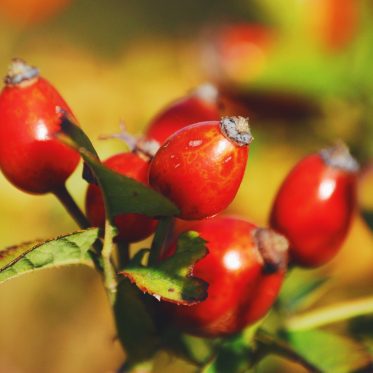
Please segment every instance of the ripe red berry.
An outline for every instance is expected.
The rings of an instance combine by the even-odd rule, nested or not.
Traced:
[[[171,135],[180,129],[188,125],[199,122],[220,119],[220,113],[218,105],[218,92],[216,88],[208,83],[200,86],[189,95],[178,100],[172,103],[168,106],[155,117],[150,124],[144,136],[149,140],[155,140],[161,145]]]
[[[78,153],[54,138],[54,134],[60,130],[60,117],[59,108],[72,116],[71,110],[61,96],[51,84],[40,76],[37,69],[28,65],[20,60],[14,60],[10,66],[9,74],[5,78],[5,86],[0,95],[0,168],[9,181],[26,192],[40,194],[54,191],[62,186],[75,169],[79,161],[80,157]]]
[[[310,25],[309,29],[311,34],[317,38],[328,51],[337,51],[346,47],[356,36],[358,32],[361,2],[354,0],[314,0],[305,3],[305,9],[306,17],[309,21]]]
[[[149,175],[150,185],[170,199],[177,205],[181,212],[179,217],[188,220],[200,219],[217,214],[228,206],[236,195],[244,174],[248,155],[248,146],[251,142],[252,138],[247,120],[241,117],[225,117],[220,121],[201,122],[187,127],[177,132],[164,143],[151,162]]]
[[[208,62],[206,69],[213,79],[228,85],[231,84],[243,84],[255,80],[265,69],[268,63],[270,53],[275,40],[275,32],[265,25],[244,23],[242,24],[236,24],[226,25],[214,31],[212,37],[208,39],[203,54],[204,60]]]
[[[196,231],[206,240],[209,253],[194,265],[193,274],[209,283],[207,299],[195,305],[187,306],[166,303],[162,304],[167,317],[171,316],[173,320],[184,331],[200,336],[217,337],[235,333],[258,320],[266,314],[276,299],[282,283],[286,269],[287,257],[287,240],[282,236],[269,229],[259,228],[253,224],[241,219],[230,217],[218,217],[197,222],[189,228]],[[171,256],[175,250],[175,244],[171,244],[166,251],[164,257]]]
[[[291,261],[295,264],[306,267],[314,267],[319,266],[329,261],[337,254],[348,232],[356,205],[356,188],[358,164],[351,156],[345,146],[339,145],[332,148],[324,149],[320,153],[312,154],[300,161],[285,179],[279,190],[274,202],[270,219],[270,226],[287,237],[290,245],[289,250]]]
[[[116,217],[114,220],[119,232],[117,238],[119,241],[123,241],[128,243],[140,241],[153,233],[156,229],[157,221],[144,215],[136,214],[123,214]],[[142,158],[135,153],[128,152],[115,155],[106,160],[104,163],[107,167],[121,174],[134,179],[147,185],[149,162]],[[91,184],[88,188],[86,196],[86,210],[88,218],[93,226],[99,226],[103,227],[105,222],[105,209],[102,194],[100,189],[97,185]]]

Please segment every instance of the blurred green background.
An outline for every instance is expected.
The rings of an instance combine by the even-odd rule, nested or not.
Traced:
[[[52,82],[69,104],[103,158],[126,148],[118,140],[98,141],[98,135],[118,132],[120,119],[124,120],[128,131],[139,135],[153,116],[168,103],[184,95],[199,84],[209,81],[219,86],[227,112],[250,116],[255,141],[252,146],[246,176],[239,192],[229,210],[265,226],[272,200],[280,183],[288,171],[302,156],[332,143],[343,138],[363,165],[358,199],[364,208],[373,209],[373,135],[373,78],[371,67],[373,52],[373,0],[249,0],[161,1],[156,3],[142,0],[0,0],[0,70],[5,76],[10,58],[19,57],[40,68],[42,75]],[[82,267],[37,273],[14,280],[0,287],[0,372],[113,372],[125,358],[118,342],[113,343],[115,332],[111,312],[98,276]],[[17,190],[0,175],[0,248],[36,238],[47,238],[75,230],[76,226],[52,196],[31,196]],[[349,237],[338,257],[321,271],[332,276],[331,285],[317,303],[323,304],[369,292],[373,284],[373,236],[358,213]],[[69,180],[68,187],[80,205],[84,204],[85,183],[81,179],[81,167]],[[186,364],[161,355],[157,369],[164,371],[191,371]],[[261,371],[271,371],[285,363],[277,359],[266,359]],[[295,365],[286,365],[287,371],[303,371]]]

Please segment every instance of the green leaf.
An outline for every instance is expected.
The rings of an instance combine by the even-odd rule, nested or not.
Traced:
[[[165,260],[147,267],[141,266],[138,262],[127,267],[121,274],[129,279],[138,286],[141,290],[154,296],[158,299],[160,299],[180,304],[190,305],[204,300],[207,296],[207,290],[208,284],[204,281],[191,275],[191,270],[194,263],[198,260],[204,257],[207,253],[204,240],[198,236],[198,233],[190,231],[182,234],[179,238],[177,245],[176,253],[171,257]]]
[[[132,367],[139,363],[150,359],[159,348],[160,342],[157,336],[157,332],[151,316],[148,311],[152,307],[147,307],[145,296],[125,278],[118,286],[118,294],[114,307],[115,319],[119,338],[127,355],[124,371],[128,371]]]
[[[288,333],[287,337],[294,350],[317,367],[319,369],[324,372],[343,373],[347,373],[366,365],[370,359],[363,346],[359,344],[355,341],[346,337],[315,329],[315,330]]]
[[[94,228],[65,235],[45,242],[35,241],[8,248],[0,251],[0,283],[35,270],[76,264],[80,264],[94,267],[94,263],[88,251],[98,237],[98,230]]]
[[[70,145],[74,147],[77,145],[85,149],[98,159],[99,157],[92,143],[88,137],[81,128],[73,123],[66,115],[62,116],[61,124],[61,128],[63,132],[67,137],[67,141],[71,141]]]
[[[81,129],[72,123],[68,118],[64,118],[62,129],[63,133],[58,136],[62,141],[78,150],[86,163],[90,168],[102,190],[108,215],[112,221],[116,215],[127,213],[134,213],[141,214],[152,217],[167,216],[172,216],[176,215],[180,212],[175,205],[165,197],[149,187],[130,178],[113,171],[102,164],[98,159],[97,154],[94,149],[88,138]]]
[[[310,306],[319,299],[326,289],[323,285],[328,282],[328,278],[319,274],[295,269],[294,269],[287,278],[282,287],[278,300],[278,304],[281,310],[283,310],[287,313],[298,311]]]
[[[314,365],[303,356],[299,354],[287,343],[281,339],[276,334],[272,334],[263,329],[259,329],[255,336],[255,350],[253,355],[252,364],[253,366],[256,365],[269,355],[277,355],[294,362],[304,367],[308,371],[316,373],[321,373],[321,371]]]

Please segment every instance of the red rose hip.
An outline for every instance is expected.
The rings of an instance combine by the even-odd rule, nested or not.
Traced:
[[[309,30],[312,36],[317,38],[321,45],[331,52],[338,52],[349,46],[358,34],[361,20],[361,2],[354,0],[313,0],[305,3],[306,23],[308,20],[309,26]]]
[[[155,117],[150,124],[144,136],[149,140],[156,140],[161,146],[169,136],[188,125],[199,122],[211,120],[220,120],[220,113],[218,105],[218,91],[212,84],[204,84],[195,89],[191,94],[172,103],[168,106]]]
[[[291,263],[306,267],[315,267],[324,264],[333,258],[339,250],[348,232],[356,205],[356,188],[358,164],[351,156],[346,146],[340,144],[335,147],[325,149],[318,153],[309,155],[298,163],[286,178],[280,188],[273,204],[270,220],[271,227],[287,237],[290,245],[289,252]]]
[[[213,121],[197,123],[180,130],[169,138],[161,147],[151,161],[149,176],[150,185],[174,202],[180,210],[180,218],[188,220],[196,220],[215,215],[227,207],[236,195],[245,171],[248,155],[248,147],[252,139],[247,119],[240,117],[224,117],[219,121]]]
[[[170,304],[164,304],[164,311],[167,316],[171,316],[173,320],[182,330],[199,336],[212,337],[218,337],[238,332],[248,325],[252,324],[265,315],[277,298],[286,271],[287,255],[287,240],[282,236],[269,229],[259,228],[253,224],[241,219],[230,217],[216,217],[211,219],[207,219],[192,225],[190,229],[196,231],[206,240],[209,253],[194,265],[193,275],[202,279],[209,283],[207,299],[195,305],[189,306]],[[172,255],[176,245],[172,244],[165,253],[165,257]]]
[[[114,220],[119,232],[117,238],[120,241],[128,243],[136,242],[146,238],[154,232],[157,224],[156,220],[141,214],[124,214],[116,216]],[[104,163],[107,167],[121,174],[134,179],[147,185],[149,162],[139,156],[135,153],[128,152],[115,155],[106,160]],[[92,184],[87,188],[86,201],[86,210],[88,218],[93,226],[99,226],[103,227],[105,223],[105,208],[101,190],[97,185]]]
[[[9,73],[5,79],[5,86],[0,95],[0,168],[8,180],[18,188],[30,193],[41,194],[54,191],[63,186],[66,180],[76,168],[80,158],[78,153],[54,138],[54,134],[59,131],[61,117],[58,108],[72,116],[71,110],[63,99],[53,86],[39,75],[38,70],[17,59],[11,63]]]

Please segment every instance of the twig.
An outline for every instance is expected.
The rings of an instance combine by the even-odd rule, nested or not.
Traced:
[[[56,189],[52,192],[62,204],[79,226],[80,228],[85,229],[91,226],[88,220],[74,200],[68,191],[65,185]]]
[[[110,223],[111,222],[106,218],[105,225],[105,231],[104,242],[102,252],[102,256],[104,276],[104,283],[107,294],[112,305],[115,303],[117,291],[117,280],[115,271],[114,267],[112,263],[113,241],[113,233],[114,229]]]

